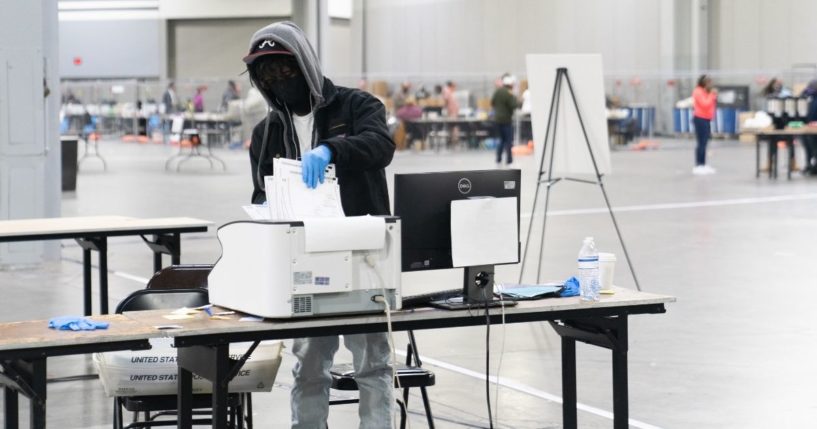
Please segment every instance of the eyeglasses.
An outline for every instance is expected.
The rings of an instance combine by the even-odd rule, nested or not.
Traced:
[[[287,58],[283,59],[277,58],[274,59],[261,61],[256,65],[255,72],[257,78],[263,83],[269,83],[286,80],[302,75],[298,62],[293,58]]]

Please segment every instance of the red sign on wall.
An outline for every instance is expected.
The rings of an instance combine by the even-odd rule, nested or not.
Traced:
[[[78,56],[77,56],[73,58],[73,63],[75,66],[79,66],[82,65],[82,58]]]

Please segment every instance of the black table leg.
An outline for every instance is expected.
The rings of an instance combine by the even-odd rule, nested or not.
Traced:
[[[563,405],[563,427],[567,429],[573,429],[577,428],[577,397],[576,374],[576,342],[572,338],[562,337],[561,343],[562,345],[562,383]]]
[[[162,253],[158,252],[154,252],[154,273],[159,272],[162,268]]]
[[[234,361],[229,359],[229,344],[221,344],[212,346],[201,346],[177,347],[179,378],[179,429],[191,429],[192,411],[189,406],[192,402],[192,384],[191,371],[211,381],[213,385],[212,402],[212,428],[217,429],[228,429],[228,385],[240,366],[233,366]],[[247,358],[252,351],[248,351]]]
[[[4,390],[4,406],[5,414],[4,429],[16,429],[19,427],[18,416],[18,393],[12,388],[7,386]]]
[[[83,248],[83,270],[84,304],[84,315],[88,316],[92,315],[92,290],[91,267],[91,252],[90,248]]]
[[[760,150],[761,140],[763,140],[759,137],[756,137],[756,178],[759,178],[760,172]]]
[[[628,381],[627,350],[614,350],[612,359],[613,363],[613,401],[614,423],[614,428],[619,429],[625,429],[629,427],[628,420]]]
[[[229,380],[227,376],[229,369],[229,345],[220,345],[212,348],[215,355],[215,372],[213,382],[213,393],[212,400],[213,420],[212,425],[213,429],[227,429],[228,425],[228,388]]]
[[[100,314],[108,314],[108,280],[107,257],[107,237],[102,237],[98,240],[97,244],[99,256],[99,271],[100,293]]]
[[[171,263],[174,265],[180,265],[180,234],[176,232],[173,236],[173,245],[171,248]]]
[[[30,400],[30,427],[33,429],[45,429],[46,425],[46,400],[47,396],[46,383],[46,360],[43,358],[31,362],[29,367],[30,373],[30,386],[35,394]]]
[[[577,428],[576,399],[576,367],[575,342],[579,341],[613,351],[613,393],[614,429],[628,429],[628,380],[627,373],[628,329],[627,316],[623,314],[613,317],[584,318],[580,319],[559,321],[552,321],[551,325],[562,339],[563,424],[565,428]]]
[[[794,140],[795,139],[791,138],[786,140],[788,152],[787,180],[791,180],[791,176],[794,163],[795,159],[795,155],[794,151],[795,149],[794,144]]]
[[[91,250],[99,251],[99,268],[100,290],[101,299],[100,304],[101,314],[107,314],[108,310],[107,293],[108,280],[107,275],[107,237],[102,236],[100,237],[91,237],[75,238],[76,242],[83,248],[84,303],[84,314],[88,316],[92,315],[92,293],[91,270]]]
[[[192,373],[185,369],[179,362],[178,367],[178,382],[177,386],[178,390],[178,429],[192,429]]]
[[[8,384],[5,388],[5,396],[4,405],[6,414],[5,429],[16,429],[19,423],[18,406],[18,392],[27,397],[30,403],[30,429],[44,429],[46,425],[46,361],[45,357],[31,360],[18,359],[18,360],[5,361],[2,365],[4,371],[2,375]]]
[[[177,265],[180,263],[180,233],[174,233],[168,234],[153,235],[153,240],[149,240],[145,236],[141,236],[143,240],[154,253],[154,272],[159,272],[162,268],[162,255],[167,254],[171,255],[171,260],[172,264]]]

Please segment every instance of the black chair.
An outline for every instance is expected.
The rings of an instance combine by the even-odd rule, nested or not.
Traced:
[[[434,423],[426,388],[435,385],[436,379],[434,373],[422,367],[414,336],[413,331],[408,331],[409,342],[407,350],[406,363],[395,368],[395,386],[403,389],[402,401],[397,399],[401,415],[400,429],[405,429],[406,425],[409,392],[409,388],[419,388],[421,393],[429,429],[434,429]],[[332,389],[344,391],[354,391],[358,389],[352,364],[342,364],[331,367],[330,373],[332,377]],[[330,401],[330,405],[358,403],[360,399],[339,399]]]
[[[122,396],[114,397],[113,428],[118,429],[149,428],[159,426],[175,426],[178,422],[171,420],[154,420],[161,416],[176,415],[177,401],[176,395],[155,395],[153,396]],[[162,309],[172,309],[184,307],[198,307],[209,303],[208,290],[201,288],[189,288],[185,289],[149,289],[137,290],[120,302],[116,309],[116,313],[131,311]],[[228,402],[231,428],[243,429],[245,422],[248,429],[252,429],[251,399],[249,394],[234,393],[229,395]],[[211,407],[213,397],[209,394],[199,394],[193,396],[194,414],[199,415],[210,415],[212,411],[200,409]],[[134,413],[133,422],[124,427],[123,423],[123,409]],[[194,419],[194,425],[212,425],[211,419]],[[139,420],[140,413],[144,413],[144,420]]]
[[[208,284],[208,277],[214,265],[206,264],[186,264],[184,265],[173,265],[166,267],[155,273],[146,286],[147,289],[177,289],[200,288],[206,289]]]

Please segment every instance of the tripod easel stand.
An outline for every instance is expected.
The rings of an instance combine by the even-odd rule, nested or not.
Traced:
[[[520,268],[519,283],[522,283],[529,247],[533,223],[535,216],[540,189],[543,183],[546,185],[546,190],[540,242],[541,246],[537,267],[536,283],[541,283],[542,250],[544,246],[547,216],[549,204],[550,188],[554,185],[563,180],[592,184],[597,184],[602,192],[606,205],[637,289],[641,290],[639,283],[613,211],[602,180],[603,175],[600,173],[568,72],[567,67],[559,67],[557,71],[552,94],[548,117],[548,123],[537,175],[537,184],[525,244],[525,248]],[[570,95],[595,172],[596,181],[565,177],[553,178],[554,151],[556,144],[556,134],[559,115],[559,106],[564,82],[566,82]],[[542,181],[542,176],[546,174],[543,169],[549,142],[550,146],[549,162],[546,179]]]

